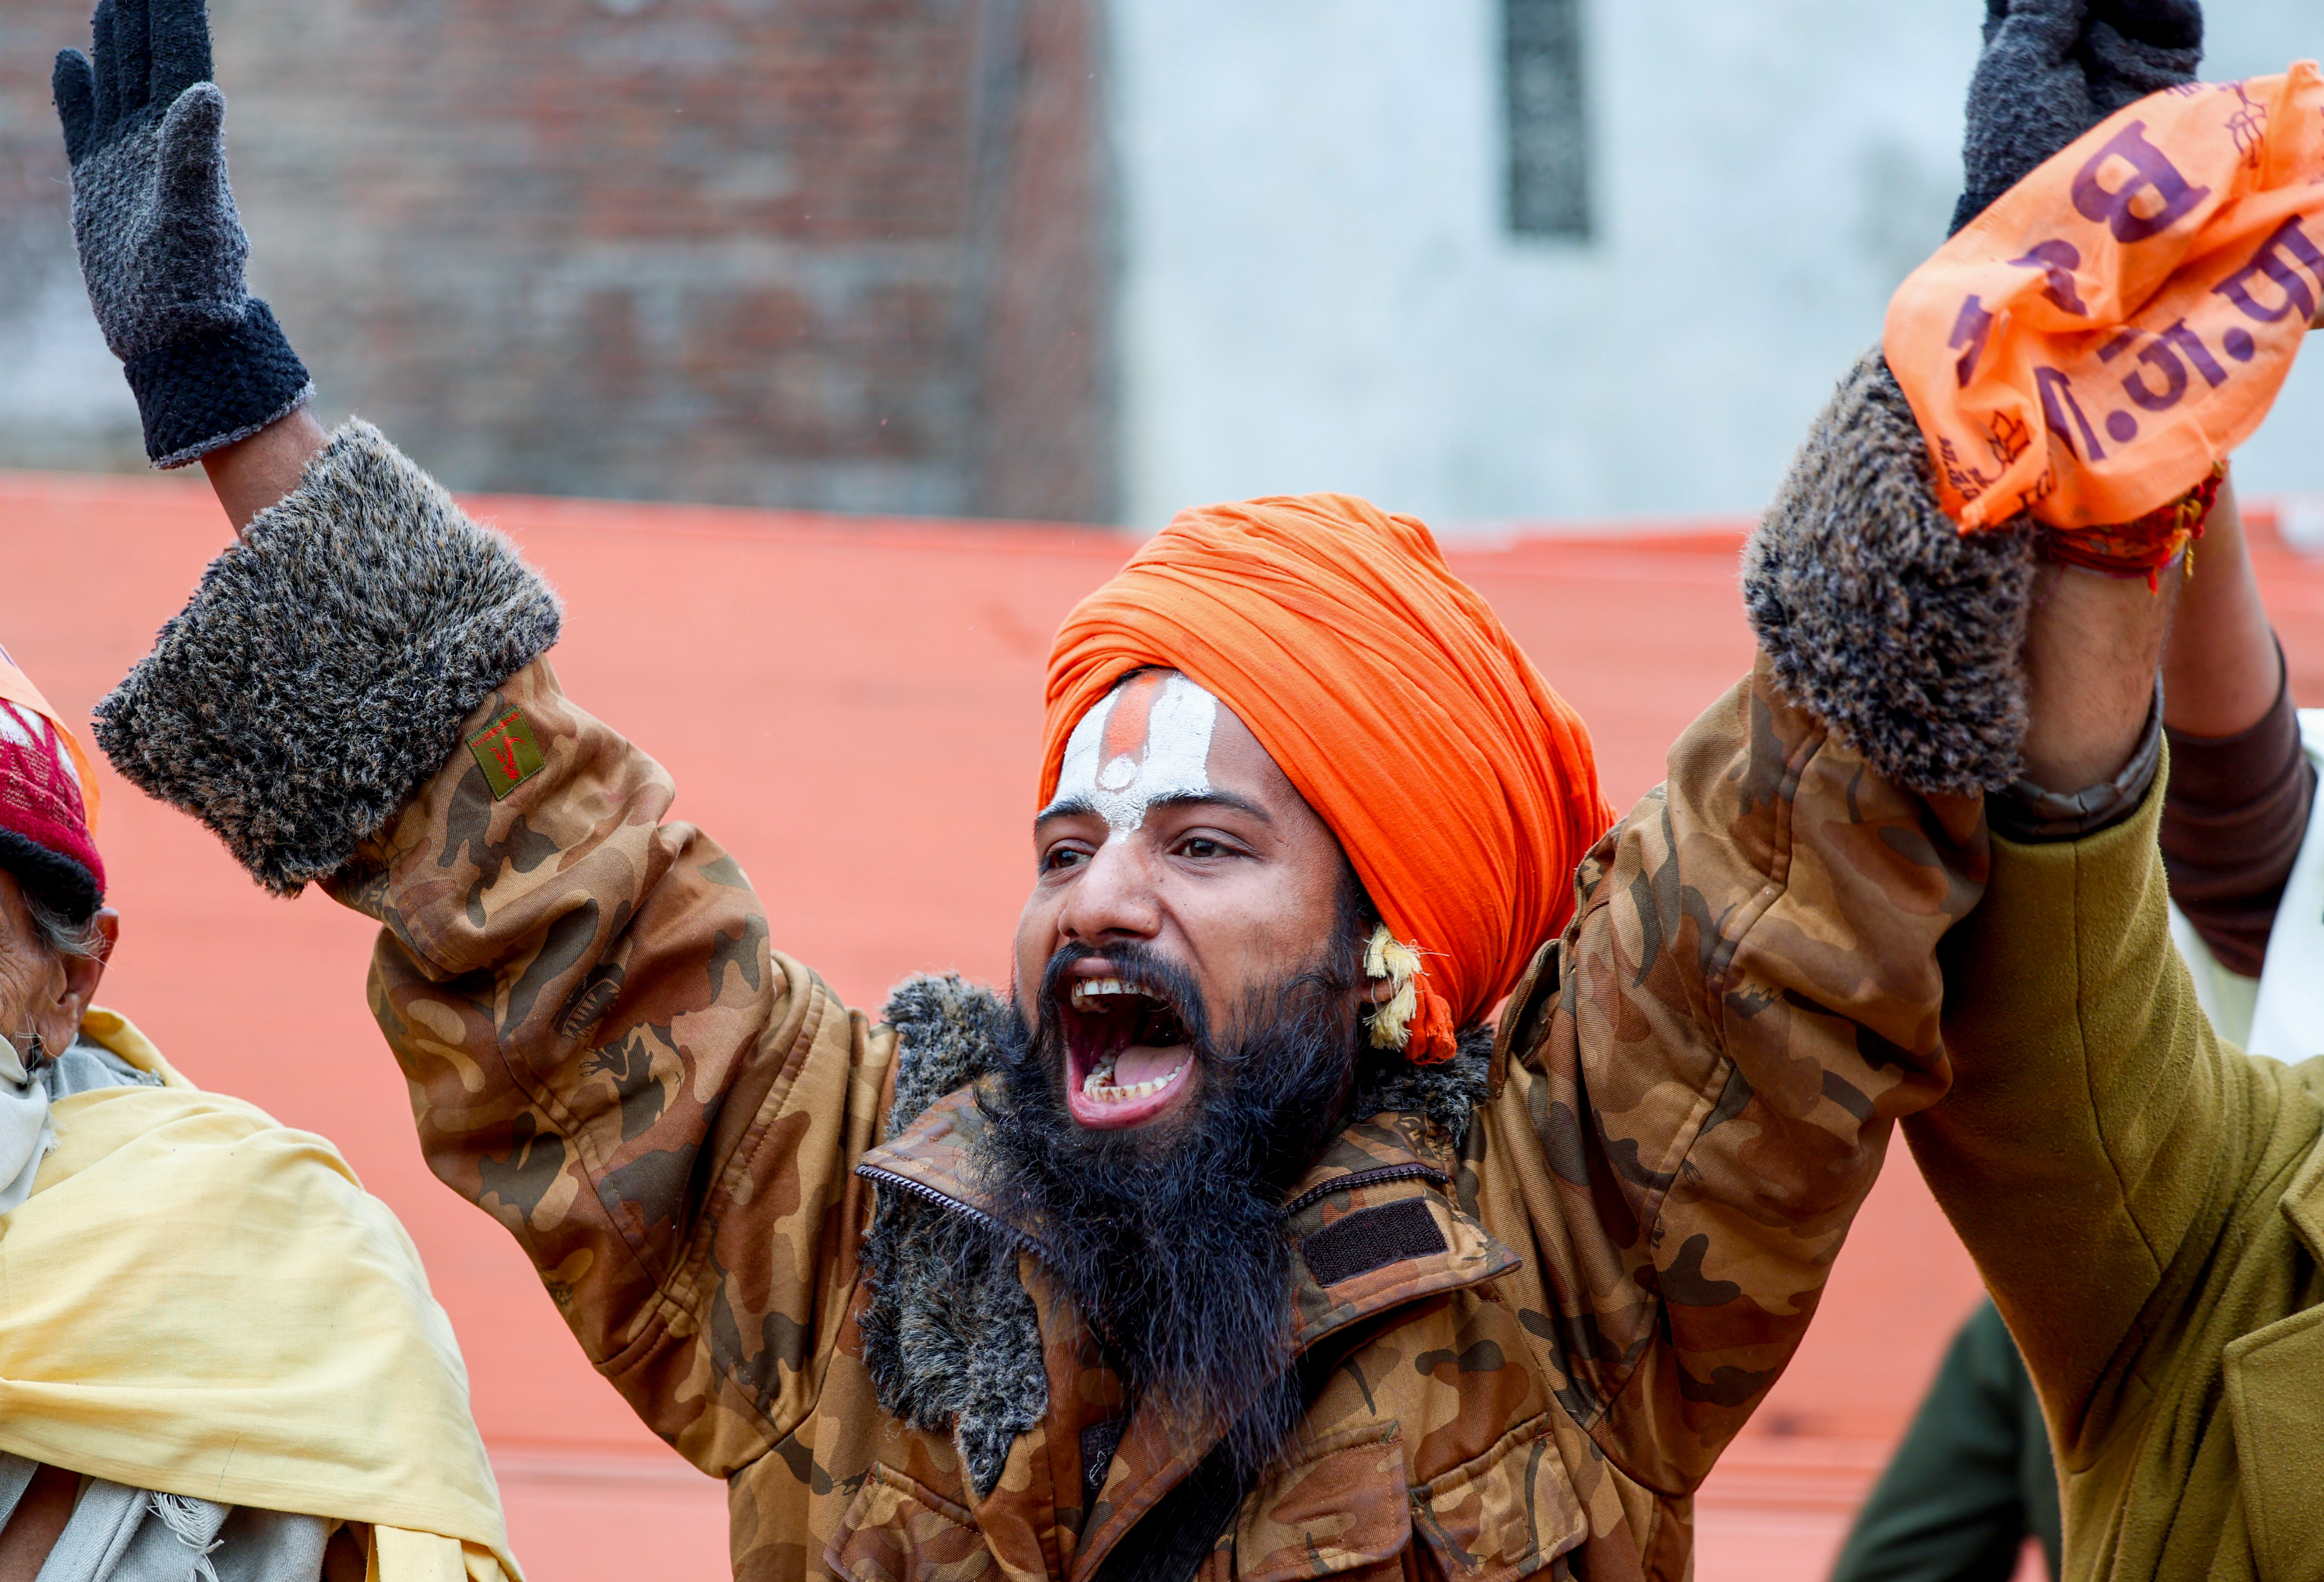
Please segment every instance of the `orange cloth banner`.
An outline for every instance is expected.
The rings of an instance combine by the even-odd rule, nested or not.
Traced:
[[[79,783],[85,823],[92,837],[97,829],[101,791],[91,763],[78,737],[58,711],[51,707],[28,676],[14,662],[5,647],[0,647],[0,701],[10,702],[42,717],[53,726],[70,755]]]
[[[1481,1020],[1513,987],[1535,953],[1571,916],[1574,867],[1612,823],[1583,721],[1548,685],[1480,597],[1453,576],[1425,525],[1347,495],[1312,494],[1185,511],[1065,619],[1049,659],[1041,803],[1054,797],[1073,727],[1130,670],[1154,664],[1181,671],[1234,711],[1335,835],[1391,932],[1421,957],[1408,1052],[1424,1064],[1452,1058],[1457,1032]]]
[[[2324,297],[2324,79],[2310,61],[2279,76],[2167,89],[2119,111],[2037,169],[1914,272],[1893,298],[1885,329],[1886,356],[1927,438],[1941,504],[1965,531],[1998,526],[2024,513],[2062,531],[2125,523],[2162,506],[2197,485],[2262,422]]]

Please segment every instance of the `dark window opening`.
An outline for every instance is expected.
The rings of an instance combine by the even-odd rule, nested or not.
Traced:
[[[1586,241],[1591,234],[1588,131],[1580,0],[1505,0],[1505,85],[1508,136],[1509,227],[1517,235]]]

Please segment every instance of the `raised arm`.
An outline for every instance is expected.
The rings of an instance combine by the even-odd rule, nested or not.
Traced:
[[[2017,1336],[2070,1466],[2135,1402],[2140,1346],[2177,1322],[2172,1304],[2193,1300],[2199,1272],[2215,1259],[2303,1105],[2293,1072],[2220,1045],[2167,930],[2155,731],[2128,748],[2138,698],[2153,695],[2173,600],[2186,597],[2176,564],[2152,595],[2143,580],[2050,567],[2028,628],[2028,783],[1994,800],[1994,875],[1985,905],[1948,944],[1945,1038],[1957,1074],[1948,1102],[1906,1124],[1915,1156]],[[2223,664],[2183,688],[2181,703],[2231,723],[2270,691],[2258,667]],[[2239,647],[2248,660],[2255,632],[2246,624]],[[2070,1227],[2071,1255],[2061,1256],[2061,1228]],[[2079,798],[2048,798],[2080,783]]]
[[[2078,1350],[2028,1355],[2056,1375],[2111,1349],[2157,1281],[2157,1236],[2190,1247],[2205,1207],[2172,1196],[2216,1120],[2235,1107],[2241,1068],[2194,1074],[2208,1036],[2163,924],[2153,785],[2163,754],[2155,682],[2179,580],[2108,576],[2045,561],[2027,524],[1964,538],[1936,504],[1925,440],[1885,362],[1871,357],[1840,388],[1745,559],[1745,594],[1766,657],[1751,684],[1692,729],[1673,757],[1669,784],[1583,872],[1591,899],[1563,948],[1555,1002],[1526,1006],[1553,1051],[1532,1106],[1558,1178],[1638,1231],[1635,1308],[1567,1314],[1569,1356],[1603,1409],[1592,1423],[1609,1454],[1640,1476],[1686,1484],[1741,1422],[1787,1357],[1898,1115],[2013,1319],[2034,1314]],[[2066,1261],[2029,1224],[2091,1226],[2090,1257]],[[2129,1077],[2089,1107],[2090,1059],[2120,1045]],[[1609,1272],[1564,1275],[1573,1289],[1619,1292]],[[2070,881],[2104,869],[2116,887],[2099,893]],[[2126,1136],[2146,1152],[2119,1161],[2107,1151]],[[2177,1048],[2177,1064],[2150,1072],[2139,1061]],[[2060,984],[2085,973],[2105,1003]],[[2122,1181],[2159,1201],[2127,1202]]]
[[[2069,1453],[2082,1443],[2090,1411],[2121,1403],[2136,1358],[2136,1332],[2172,1320],[2149,1307],[2179,1272],[2199,1266],[2218,1250],[2276,1112],[2285,1069],[2221,1047],[2197,1004],[2186,967],[2170,941],[2156,833],[2161,798],[2151,789],[2128,820],[2077,841],[2028,844],[1997,837],[1989,897],[1949,949],[1945,1033],[1957,1077],[1947,1103],[1907,1123],[1906,1134],[1926,1179],[1965,1241],[2019,1343]]]
[[[2286,667],[2263,607],[2231,480],[2225,484],[2189,576],[2181,584],[2163,659],[2164,723],[2172,763],[2160,833],[2172,900],[2185,915],[2219,967],[2250,979],[2260,975],[2278,903],[2309,826],[2317,777],[2303,750]]]
[[[1946,1111],[1959,1047],[1944,1025],[1948,958],[1989,883],[1985,789],[2015,783],[2028,817],[2068,839],[2120,819],[2147,788],[2160,748],[2153,677],[2171,606],[2135,581],[2042,566],[2024,529],[1965,538],[1937,506],[1922,432],[1885,362],[1871,356],[1841,384],[1745,555],[1744,594],[1764,654],[1753,677],[1681,739],[1665,791],[1635,813],[1583,876],[1591,895],[1566,941],[1557,1002],[1543,1009],[1545,1082],[1532,1100],[1553,1172],[1572,1190],[1570,1223],[1592,1201],[1600,1226],[1632,1226],[1628,1290],[1564,1247],[1573,1290],[1604,1292],[1596,1311],[1566,1318],[1591,1344],[1567,1348],[1602,1410],[1591,1423],[1609,1456],[1657,1487],[1691,1487],[1774,1383],[1796,1346],[1897,1118]]]
[[[2103,940],[2110,989],[2150,988],[2178,965],[2163,928],[2152,791],[2163,754],[2155,679],[2179,584],[2172,567],[2158,585],[2045,562],[2026,524],[1964,538],[1937,504],[1923,435],[1885,360],[1871,356],[1840,385],[1745,557],[1744,593],[1764,654],[1753,677],[1692,726],[1673,753],[1667,782],[1584,865],[1578,919],[1513,1008],[1503,1039],[1513,1058],[1488,1147],[1538,1152],[1554,1202],[1528,1206],[1570,1404],[1613,1460],[1656,1488],[1692,1487],[1792,1355],[1897,1117],[1925,1137],[1966,1135],[1931,1172],[1947,1201],[1990,1207],[1970,1241],[2009,1309],[2013,1291],[2070,1327],[2121,1320],[2153,1288],[2153,1270],[2109,1262],[2133,1217],[2094,1201],[2116,1178],[2101,1141],[2114,1130],[2069,1084],[2093,1042],[2074,994],[2056,994],[2056,971]],[[2024,866],[2116,861],[2144,840],[2151,901],[2034,886]],[[2135,1008],[2191,1041],[2200,1023],[2180,969],[2176,994]],[[2096,1253],[2088,1270],[2024,1227],[2087,1223]],[[2196,1137],[2216,1101],[2169,1085]],[[2133,1009],[2106,1010],[2110,1038]]]
[[[224,175],[224,97],[209,76],[201,0],[106,0],[97,14],[95,59],[60,58],[56,88],[74,173],[76,229],[93,305],[137,393],[156,463],[202,461],[238,535],[147,657],[98,710],[98,740],[128,779],[207,822],[259,882],[283,894],[312,883],[382,921],[371,1001],[411,1087],[423,1148],[437,1175],[496,1216],[523,1244],[586,1350],[654,1429],[711,1473],[725,1475],[796,1432],[810,1412],[854,1289],[859,1206],[852,1167],[874,1133],[893,1037],[838,1005],[813,974],[770,950],[762,907],[733,860],[689,825],[666,822],[675,789],[650,757],[565,699],[545,659],[561,616],[548,584],[374,430],[357,422],[327,437],[304,409],[309,385],[279,325],[243,287],[244,241]]]
[[[1873,356],[1850,375],[1817,425],[1745,559],[1744,591],[1764,654],[1753,676],[1692,726],[1672,754],[1669,778],[1584,865],[1578,919],[1511,1015],[1512,1068],[1490,1147],[1539,1150],[1560,1210],[1531,1217],[1580,1414],[1609,1457],[1654,1487],[1691,1488],[1772,1385],[1795,1348],[1897,1118],[1946,1111],[1961,1046],[1944,1020],[1955,934],[1972,930],[1989,874],[1984,789],[2008,786],[2015,825],[2073,849],[2141,806],[2162,754],[2154,690],[2172,587],[2042,564],[2024,528],[1964,539],[1936,504],[1921,430],[1885,363]]]
[[[1849,1224],[1877,1173],[1894,1121],[1939,1100],[1947,1085],[1939,947],[1983,893],[1987,846],[1976,778],[2003,758],[1973,726],[1978,696],[2015,664],[2025,577],[2013,544],[1961,543],[1935,511],[1903,516],[1855,489],[1885,458],[1909,467],[1920,449],[1893,384],[1872,358],[1853,373],[1814,431],[1746,560],[1746,584],[1764,654],[1755,671],[1691,726],[1671,754],[1667,783],[1639,804],[1581,868],[1577,918],[1504,1015],[1508,1070],[1481,1145],[1522,1168],[1478,1175],[1541,1182],[1526,1204],[1486,1205],[1497,1234],[1530,1235],[1526,1325],[1567,1383],[1559,1397],[1614,1463],[1657,1490],[1691,1490],[1773,1385],[1800,1342]],[[1895,624],[1923,634],[1916,651],[1884,640]]]
[[[541,653],[557,631],[556,600],[539,578],[374,430],[356,424],[333,437],[290,495],[258,514],[140,666],[98,709],[99,741],[131,780],[207,821],[261,882],[286,893],[311,881],[383,923],[372,976],[372,1007],[411,1085],[422,1146],[437,1175],[493,1214],[523,1244],[586,1352],[653,1428],[708,1471],[728,1474],[800,1427],[853,1291],[859,1209],[852,1168],[873,1135],[892,1038],[845,1010],[807,970],[770,950],[762,907],[734,860],[689,825],[666,821],[675,789],[658,763],[565,698]]]

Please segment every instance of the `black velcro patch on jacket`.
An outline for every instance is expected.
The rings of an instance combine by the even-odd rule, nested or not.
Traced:
[[[1332,1286],[1395,1263],[1449,1251],[1443,1234],[1423,1199],[1410,1198],[1351,1213],[1301,1242],[1301,1252],[1319,1283]]]

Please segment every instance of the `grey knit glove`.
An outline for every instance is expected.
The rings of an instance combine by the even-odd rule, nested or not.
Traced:
[[[2117,110],[2153,92],[2192,80],[2201,60],[2203,17],[2199,0],[1987,0],[1984,51],[1970,83],[1964,153],[1965,186],[1951,225],[1955,234],[2046,160]]]
[[[97,319],[140,402],[148,456],[162,468],[180,466],[257,431],[309,400],[312,383],[264,302],[249,295],[244,284],[247,244],[228,185],[223,143],[224,95],[212,80],[208,30],[202,0],[100,0],[93,19],[94,60],[70,49],[57,57],[52,88],[71,166],[74,222],[81,267]]]

